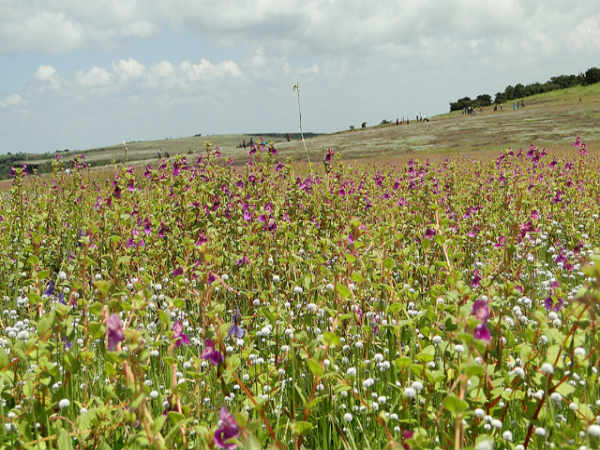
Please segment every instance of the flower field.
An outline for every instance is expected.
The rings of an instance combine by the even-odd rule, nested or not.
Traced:
[[[179,157],[139,171],[124,166],[107,175],[92,177],[81,160],[68,170],[59,160],[51,177],[32,177],[15,168],[11,189],[0,200],[0,448],[329,448],[600,448],[599,319],[600,294],[600,158],[578,138],[560,158],[540,149],[507,150],[490,162],[452,158],[434,163],[426,160],[352,167],[328,151],[321,166],[299,171],[283,161],[273,145],[252,146],[247,164],[235,167],[210,146],[200,158]]]

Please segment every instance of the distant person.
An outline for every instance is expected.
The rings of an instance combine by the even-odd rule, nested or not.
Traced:
[[[286,136],[287,140],[287,142],[290,142],[291,138],[289,132]]]
[[[400,125],[399,124],[399,118],[397,118],[396,121],[396,126]]]

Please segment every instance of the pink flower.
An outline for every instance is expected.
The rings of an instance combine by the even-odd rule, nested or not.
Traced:
[[[107,323],[108,345],[108,350],[112,351],[116,350],[119,343],[125,339],[124,334],[119,316],[117,314],[113,314],[108,318]]]
[[[230,439],[239,437],[239,427],[235,419],[231,413],[230,414],[224,405],[220,411],[219,427],[215,432],[214,437],[214,441],[217,447],[229,450],[234,450],[238,444],[226,442],[230,440]]]

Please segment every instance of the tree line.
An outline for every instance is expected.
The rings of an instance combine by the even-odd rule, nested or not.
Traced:
[[[469,107],[482,107],[503,103],[510,100],[517,99],[537,94],[571,87],[579,85],[588,85],[600,82],[600,68],[594,67],[590,67],[585,73],[566,75],[561,75],[552,77],[547,82],[543,83],[538,82],[525,85],[520,82],[514,86],[508,85],[503,92],[497,92],[493,100],[491,96],[487,94],[478,95],[474,100],[469,97],[464,97],[454,102],[450,102],[450,111],[463,110]]]

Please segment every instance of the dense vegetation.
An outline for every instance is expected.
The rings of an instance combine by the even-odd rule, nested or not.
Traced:
[[[0,198],[0,418],[0,448],[400,448],[559,448],[598,447],[600,403],[598,317],[600,302],[599,214],[600,161],[578,138],[568,157],[554,158],[541,149],[508,150],[489,163],[461,159],[356,168],[345,166],[329,151],[319,172],[299,173],[280,161],[274,146],[252,147],[247,167],[213,164],[218,155],[211,149],[196,161],[180,157],[138,174],[124,166],[104,180],[89,178],[78,162],[68,174],[57,160],[52,177],[29,179],[17,168],[10,193]]]
[[[500,104],[514,99],[518,99],[537,94],[580,85],[588,85],[600,82],[600,68],[592,67],[584,73],[567,75],[561,75],[553,77],[545,83],[538,82],[525,85],[518,83],[514,86],[508,85],[503,92],[497,92],[492,102],[492,95],[484,94],[478,95],[474,100],[469,97],[464,97],[456,101],[450,103],[450,111],[462,110],[469,107],[475,108],[489,106],[492,104]]]

